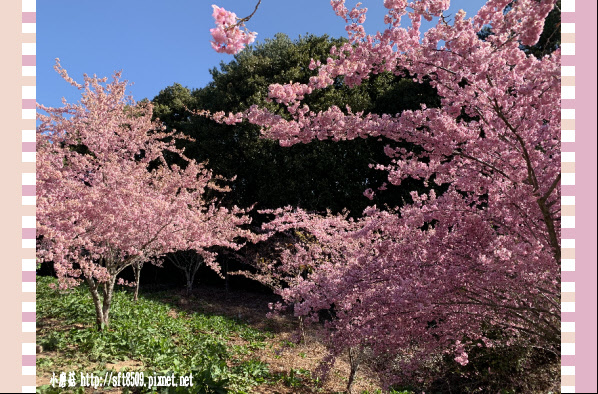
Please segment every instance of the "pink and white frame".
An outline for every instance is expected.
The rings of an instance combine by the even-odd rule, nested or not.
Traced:
[[[562,205],[562,373],[561,389],[563,393],[596,391],[596,194],[596,1],[562,0]],[[9,270],[1,290],[4,294],[3,302],[7,310],[20,304],[21,318],[17,333],[13,331],[16,326],[7,324],[2,328],[3,338],[19,338],[21,354],[21,376],[10,375],[10,370],[2,369],[6,375],[0,381],[1,391],[35,392],[36,385],[35,300],[35,177],[36,25],[36,0],[21,0],[20,14],[12,9],[16,4],[3,5],[2,25],[9,26],[3,22],[19,15],[21,20],[21,32],[10,31],[3,35],[3,41],[17,43],[21,53],[9,52],[18,46],[2,46],[3,51],[15,59],[20,58],[20,74],[16,75],[5,72],[3,80],[18,80],[21,86],[21,111],[17,114],[9,114],[9,129],[21,135],[20,161],[16,155],[11,167],[2,162],[4,173],[21,178],[20,206],[2,204],[2,218],[6,212],[19,213],[21,220],[21,244],[6,244],[6,263],[16,268],[20,259],[20,294],[14,294],[13,287],[4,283],[17,283],[18,270]],[[4,354],[5,361],[14,365],[18,356],[14,342]],[[2,227],[13,232],[17,221],[7,222]],[[17,147],[10,145],[7,150],[18,152]],[[584,82],[576,87],[576,80]],[[6,139],[16,144],[17,139]],[[5,193],[16,193],[5,188]]]

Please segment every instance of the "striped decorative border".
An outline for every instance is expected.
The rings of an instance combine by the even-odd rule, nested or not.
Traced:
[[[562,346],[561,389],[563,393],[575,393],[575,358],[569,356],[575,356],[575,281],[573,276],[575,269],[575,154],[573,143],[575,139],[575,111],[574,107],[575,91],[575,65],[564,65],[561,72],[562,78],[562,185],[563,195],[561,203],[562,223],[562,322],[561,326]],[[35,84],[36,68],[36,4],[35,0],[22,0],[22,76],[24,83],[22,87],[22,118],[27,126],[22,131],[22,163],[35,163],[35,110],[36,90]],[[22,269],[22,293],[35,293],[35,216],[30,215],[31,209],[24,209],[28,206],[35,206],[35,172],[22,172],[22,198],[23,212],[28,212],[22,216],[22,246],[23,250]],[[22,369],[23,381],[33,385],[22,386],[22,393],[35,393],[36,358],[35,333],[35,302],[22,302],[22,332],[32,334],[22,345]],[[575,0],[562,0],[561,7],[562,14],[561,35],[563,63],[571,63],[575,55]],[[33,80],[32,84],[24,84],[29,80]]]
[[[562,258],[561,263],[561,352],[562,356],[561,377],[561,393],[575,393],[575,358],[570,356],[575,356],[575,280],[573,276],[575,272],[575,156],[574,144],[575,140],[575,110],[574,106],[575,92],[575,65],[570,65],[575,57],[575,24],[573,20],[575,9],[575,0],[561,0],[561,44],[562,62],[561,73],[562,80],[561,91],[562,106],[561,117],[561,159],[562,165],[561,235]]]
[[[35,197],[36,123],[36,88],[35,84],[36,70],[36,0],[22,0],[22,54],[22,107],[22,155],[21,189],[22,203],[22,275],[21,275],[23,299],[34,300],[36,289],[35,285],[36,265],[35,252],[36,236]],[[36,305],[35,301],[22,301],[22,320],[21,329],[23,333],[27,333],[21,347],[22,383],[28,384],[21,387],[22,393],[36,393]]]

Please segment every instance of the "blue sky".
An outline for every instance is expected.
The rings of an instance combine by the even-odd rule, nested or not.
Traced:
[[[176,83],[192,88],[201,88],[210,81],[209,69],[232,60],[232,55],[219,54],[211,49],[209,28],[214,27],[211,4],[216,4],[234,12],[240,17],[249,16],[258,0],[175,0],[171,1],[139,0],[104,0],[100,2],[85,0],[37,1],[37,101],[45,105],[60,106],[62,97],[73,103],[81,96],[76,89],[63,81],[53,69],[54,58],[60,58],[62,65],[76,81],[82,82],[82,75],[111,76],[115,70],[123,70],[123,78],[135,84],[128,89],[135,99],[152,98],[166,87]],[[248,29],[258,32],[258,41],[273,37],[279,31],[293,38],[309,33],[318,35],[327,34],[333,37],[346,36],[344,21],[333,13],[328,0],[263,0],[258,11],[247,24]],[[365,28],[371,33],[384,28],[382,18],[385,11],[382,0],[361,0],[369,10]],[[452,0],[450,13],[462,8],[472,17],[485,0]],[[354,5],[355,1],[348,0],[346,5]]]

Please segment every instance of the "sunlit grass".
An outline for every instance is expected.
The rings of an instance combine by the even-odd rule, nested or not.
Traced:
[[[151,374],[179,376],[193,374],[195,383],[192,392],[249,392],[251,387],[264,382],[270,377],[268,366],[251,358],[252,349],[262,347],[268,334],[226,317],[179,310],[163,300],[169,298],[163,293],[152,294],[133,302],[131,293],[119,288],[114,293],[109,329],[99,332],[95,325],[95,313],[90,293],[85,286],[67,291],[52,290],[48,285],[56,280],[48,277],[37,277],[37,342],[45,350],[37,362],[38,374],[76,371],[93,373],[103,376],[109,365],[128,365],[124,369],[144,371],[146,377]],[[242,338],[242,344],[228,345],[231,337]]]

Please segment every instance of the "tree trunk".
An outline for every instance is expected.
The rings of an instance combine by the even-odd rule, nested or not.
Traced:
[[[229,283],[228,266],[228,259],[225,259],[225,291],[228,296],[229,290]]]
[[[109,314],[112,301],[113,292],[116,279],[114,275],[109,281],[103,284],[103,291],[104,295],[103,304],[103,318],[105,327],[109,327]]]
[[[360,362],[360,355],[356,349],[351,347],[349,350],[349,360],[351,369],[350,374],[348,381],[347,388],[347,393],[352,394],[352,386],[354,382],[356,373],[358,369]]]
[[[98,289],[99,283],[95,282],[92,278],[85,278],[92,296],[96,313],[96,322],[98,330],[101,331],[109,327],[109,314],[116,277],[111,277],[108,282],[102,283],[102,293],[101,297]]]
[[[97,283],[92,279],[85,277],[89,289],[91,293],[96,313],[96,323],[99,331],[103,330],[104,324],[103,314],[102,307],[100,297],[97,287]]]
[[[300,338],[300,342],[304,344],[306,343],[305,329],[304,324],[303,316],[300,316],[298,317],[299,321]]]
[[[202,263],[201,256],[191,249],[186,251],[179,251],[175,253],[167,254],[166,258],[171,261],[171,263],[184,272],[186,277],[186,292],[188,296],[191,293],[193,288],[194,279],[197,272]]]
[[[189,270],[186,270],[185,273],[186,273],[187,285],[186,289],[187,291],[187,295],[190,295],[192,291],[193,283],[193,276]]]
[[[140,274],[143,263],[137,263],[132,265],[134,272],[136,285],[135,283],[134,301],[135,303],[138,299],[139,288],[140,280]]]

